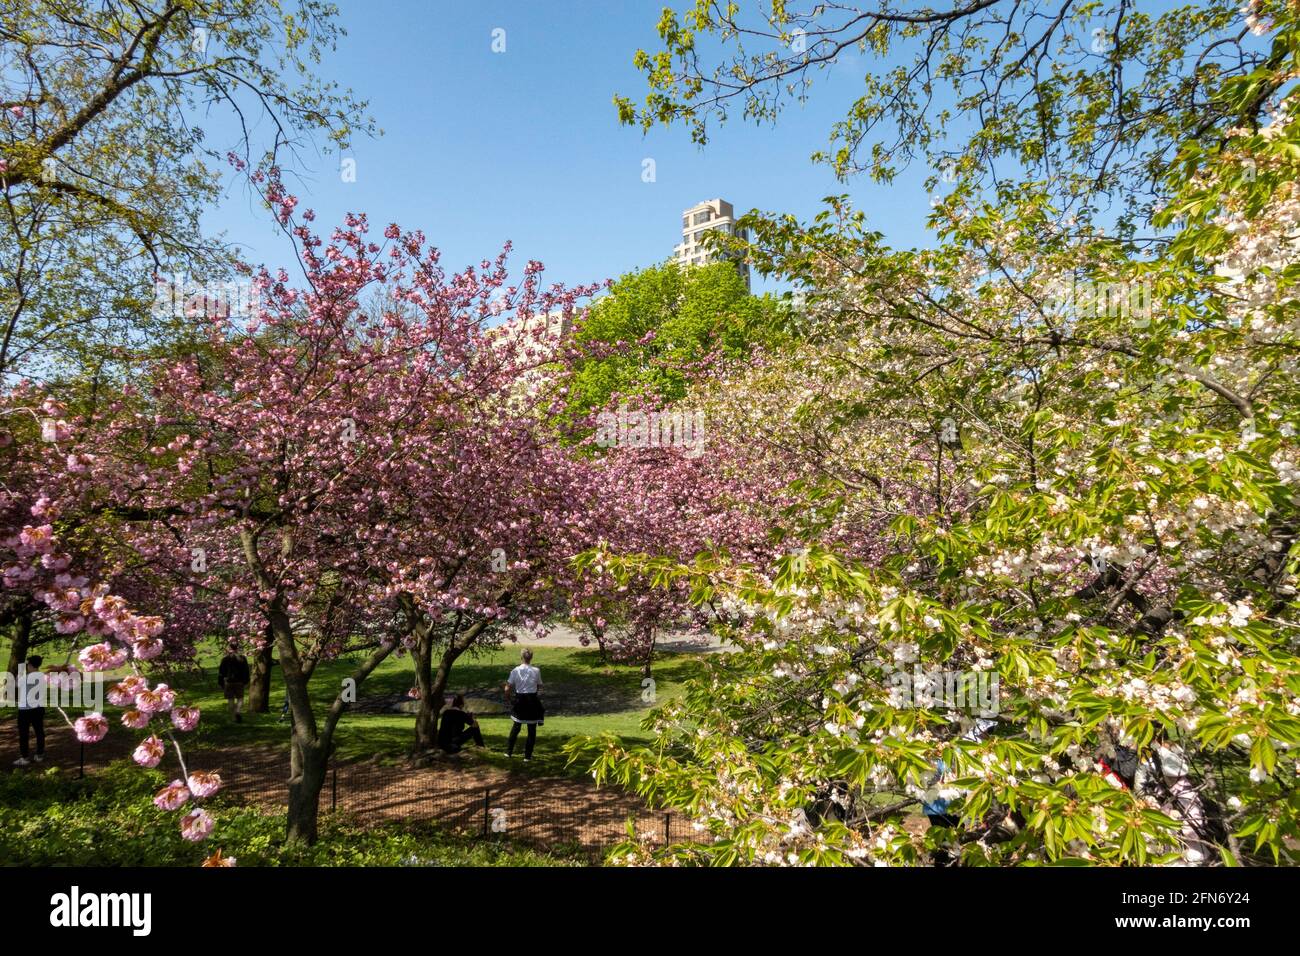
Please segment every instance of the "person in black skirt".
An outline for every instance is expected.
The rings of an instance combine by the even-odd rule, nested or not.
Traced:
[[[504,689],[511,706],[512,727],[508,739],[507,755],[512,757],[521,726],[528,726],[525,748],[525,761],[531,761],[535,743],[537,727],[544,723],[544,712],[540,697],[542,683],[539,669],[531,665],[533,655],[531,649],[524,649],[521,654],[521,664],[512,670]]]

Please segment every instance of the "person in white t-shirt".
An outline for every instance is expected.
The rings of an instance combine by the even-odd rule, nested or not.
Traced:
[[[537,728],[544,723],[544,711],[540,696],[542,682],[539,669],[531,664],[533,655],[531,649],[524,649],[521,654],[521,664],[512,670],[504,689],[511,706],[512,725],[508,740],[507,755],[512,757],[521,726],[528,726],[525,748],[525,761],[531,761],[535,743]]]

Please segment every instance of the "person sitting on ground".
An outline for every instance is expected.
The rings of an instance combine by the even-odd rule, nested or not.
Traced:
[[[245,689],[251,677],[250,667],[246,656],[241,652],[234,641],[227,646],[227,651],[220,664],[218,672],[218,681],[230,706],[234,722],[242,722],[241,713]]]
[[[485,743],[475,715],[465,710],[465,697],[461,694],[455,694],[449,706],[441,713],[438,734],[438,747],[446,753],[458,753],[468,741],[473,740],[478,747],[484,747]]]
[[[18,690],[18,724],[20,756],[13,764],[20,767],[28,766],[34,760],[41,763],[44,759],[45,745],[44,720],[47,683],[46,675],[40,671],[44,659],[38,655],[31,655],[26,661],[26,669]],[[34,756],[30,749],[30,738],[34,731],[36,747]]]

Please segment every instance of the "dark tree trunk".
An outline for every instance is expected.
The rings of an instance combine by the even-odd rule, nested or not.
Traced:
[[[314,843],[317,837],[320,791],[324,783],[329,741],[320,738],[308,691],[308,675],[299,659],[288,615],[282,609],[272,609],[269,613],[268,628],[275,637],[275,647],[279,654],[291,717],[291,759],[287,816],[287,839],[291,842]]]
[[[329,741],[323,738],[313,743],[294,741],[292,748],[291,773],[289,788],[287,820],[287,839],[291,842],[298,842],[310,845],[317,840],[319,813],[319,797],[325,781],[328,762]]]
[[[652,676],[652,666],[655,648],[655,631],[651,629],[648,636],[646,655],[642,670],[644,679]]]
[[[291,621],[282,595],[277,595],[266,610],[267,636],[278,656],[291,719],[291,758],[285,835],[290,843],[313,844],[318,836],[319,799],[327,774],[334,732],[348,705],[343,691],[336,695],[322,722],[318,724],[308,690],[308,683],[314,668],[314,661],[304,662],[298,651]],[[357,687],[399,646],[398,638],[392,637],[381,642],[351,676],[352,686]],[[272,586],[256,551],[256,544],[251,532],[245,531],[241,535],[248,564],[264,587]]]
[[[451,670],[456,660],[475,643],[491,623],[485,619],[478,621],[466,629],[452,634],[441,657],[436,672],[432,669],[433,646],[433,631],[426,620],[416,620],[414,606],[408,597],[404,609],[413,624],[412,630],[415,636],[416,681],[421,694],[416,722],[415,752],[423,752],[434,748],[437,742],[436,729],[437,721],[445,700],[445,693]],[[497,600],[502,608],[510,604],[511,592],[504,592]]]
[[[13,641],[11,647],[7,668],[8,672],[16,676],[18,672],[19,665],[23,663],[28,655],[29,645],[31,635],[33,614],[29,607],[18,612],[15,622]]]
[[[422,639],[419,644],[423,649],[423,657],[417,656],[417,680],[421,695],[416,724],[416,750],[421,753],[437,746],[437,721],[445,702],[447,685],[453,665],[473,641],[464,644],[462,635],[452,640],[441,656],[436,671],[432,667],[433,651],[430,638],[428,644]]]
[[[445,693],[451,670],[454,663],[463,652],[465,648],[459,647],[457,641],[453,640],[440,658],[439,665],[433,677],[430,693],[430,701],[435,713],[439,713],[445,701]]]
[[[264,647],[255,654],[252,663],[249,690],[249,711],[253,713],[265,713],[269,711],[270,702],[271,679],[275,650],[273,637],[268,626]]]
[[[434,699],[432,664],[432,639],[431,628],[418,629],[413,655],[416,685],[419,695],[415,732],[414,753],[422,753],[435,748],[437,737],[437,721],[442,705],[441,697]]]
[[[605,628],[599,628],[589,622],[588,626],[598,645],[600,661],[602,665],[608,665],[607,656],[605,634]]]

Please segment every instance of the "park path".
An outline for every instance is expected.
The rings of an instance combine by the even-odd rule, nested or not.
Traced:
[[[341,763],[331,769],[321,797],[322,812],[340,811],[362,826],[395,821],[435,821],[465,835],[503,836],[545,849],[583,849],[594,855],[625,838],[627,819],[634,818],[638,831],[654,842],[696,840],[702,838],[681,815],[649,810],[636,796],[613,787],[598,788],[583,779],[538,776],[481,763],[470,755],[440,756],[423,765],[370,762]],[[186,748],[189,768],[220,772],[225,799],[250,802],[267,807],[284,807],[287,796],[287,754],[273,746],[252,746],[215,749]],[[16,721],[0,723],[0,772],[26,773],[53,767],[73,776],[79,772],[83,750],[72,731],[61,722],[47,727],[46,762],[25,769],[9,766],[18,753]],[[128,757],[137,739],[116,726],[103,742],[84,746],[85,772],[90,776],[113,760]],[[174,752],[169,751],[161,768],[166,773],[180,776]]]
[[[732,652],[738,649],[735,644],[725,644],[713,633],[694,633],[680,631],[665,634],[656,641],[656,652],[681,653],[701,653]],[[588,647],[593,648],[597,646],[593,640],[583,646],[581,632],[567,624],[561,623],[553,626],[544,638],[532,638],[522,628],[515,631],[516,642],[521,646],[534,646],[571,648]]]

